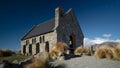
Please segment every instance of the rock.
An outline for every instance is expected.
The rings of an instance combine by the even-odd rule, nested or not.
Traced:
[[[15,60],[11,63],[18,64],[18,60]]]
[[[10,68],[20,68],[19,64],[12,64],[11,63]]]
[[[8,61],[4,60],[3,60],[1,64],[0,62],[0,68],[10,68],[10,63]]]
[[[20,61],[19,64],[21,68],[24,68],[25,65],[32,63],[32,57],[30,58],[23,60],[25,61]]]
[[[5,64],[4,63],[0,63],[0,68],[4,68]]]
[[[56,59],[60,60],[65,60],[65,57],[63,56],[61,56]]]

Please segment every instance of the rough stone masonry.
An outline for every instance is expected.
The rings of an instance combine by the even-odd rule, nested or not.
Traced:
[[[83,40],[84,36],[81,29],[78,21],[74,13],[73,9],[70,9],[66,12],[64,12],[64,9],[59,7],[55,9],[55,18],[53,18],[47,21],[42,23],[35,26],[29,31],[27,31],[29,32],[25,34],[21,40],[21,53],[25,55],[34,55],[41,52],[46,51],[50,52],[49,51],[51,47],[51,46],[58,42],[65,42],[70,48],[74,50],[77,47],[81,45],[83,45]]]

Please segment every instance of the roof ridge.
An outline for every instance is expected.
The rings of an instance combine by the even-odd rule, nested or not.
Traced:
[[[68,10],[65,14],[67,14],[72,11],[74,10],[71,8],[69,9]]]

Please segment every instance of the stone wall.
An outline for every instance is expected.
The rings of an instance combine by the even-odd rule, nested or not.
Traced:
[[[76,39],[75,44],[76,42],[76,47],[81,46],[79,45],[83,45],[83,39],[84,37],[78,22],[72,10],[67,11],[69,12],[62,14],[64,15],[60,17],[59,20],[59,25],[57,29],[57,33],[58,37],[57,35],[58,42],[61,41],[62,41],[68,44],[69,46],[70,35],[74,34]]]
[[[32,55],[36,54],[36,45],[39,44],[39,47],[40,51],[38,52],[42,52],[45,51],[45,46],[47,41],[49,44],[49,51],[51,47],[51,46],[55,44],[57,41],[57,37],[56,30],[52,31],[54,32],[47,33],[39,36],[34,37],[24,40],[21,41],[21,53],[24,54],[23,51],[23,46],[26,46],[26,54],[24,55],[30,55],[29,51],[30,53],[29,48],[30,44],[32,47]],[[41,42],[40,44],[40,37],[43,37],[44,35],[44,42]],[[32,40],[33,39],[36,38],[36,41],[33,45]],[[27,45],[26,42],[28,39],[29,41],[29,43]]]
[[[55,28],[53,29],[56,29],[52,32],[48,33],[38,36],[23,40],[21,40],[21,52],[23,55],[23,51],[24,47],[23,49],[24,45],[26,48],[25,48],[27,56],[28,55],[30,55],[30,44],[32,48],[31,51],[32,49],[32,55],[36,54],[37,52],[36,48],[38,44],[39,46],[40,52],[41,52],[45,51],[46,43],[49,43],[49,51],[51,47],[51,46],[55,44],[57,42],[64,42],[69,45],[70,44],[70,40],[71,34],[73,38],[73,34],[74,36],[75,44],[75,48],[81,45],[83,45],[83,39],[84,37],[81,29],[77,20],[76,16],[74,14],[73,10],[69,9],[67,13],[64,13],[64,9],[62,8],[56,8],[55,11]],[[44,42],[40,42],[40,37],[44,37],[45,41],[44,39]],[[32,39],[36,39],[36,42],[34,44],[32,43]],[[26,40],[27,42],[29,39],[29,43],[26,44]]]

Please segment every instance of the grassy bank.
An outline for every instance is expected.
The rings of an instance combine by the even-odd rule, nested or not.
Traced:
[[[9,62],[13,62],[14,60],[18,60],[18,62],[25,59],[29,57],[29,56],[20,55],[14,54],[12,56],[2,57],[0,57],[0,60],[7,60]]]

